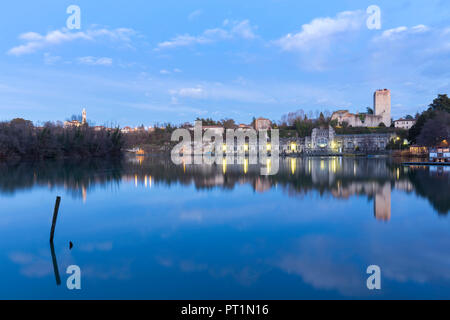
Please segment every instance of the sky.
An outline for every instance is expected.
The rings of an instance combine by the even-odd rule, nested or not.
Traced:
[[[3,2],[0,12],[0,122],[20,117],[39,123],[46,121],[63,121],[86,108],[88,120],[98,125],[137,126],[143,124],[192,122],[197,117],[217,119],[232,118],[239,123],[250,123],[253,117],[265,117],[279,121],[283,114],[301,109],[306,112],[346,110],[363,112],[373,105],[373,92],[378,89],[390,88],[392,99],[392,115],[394,119],[424,110],[438,94],[450,93],[450,3],[446,0],[331,0],[327,1],[269,0],[247,1],[224,0],[162,1],[134,0],[122,1],[58,0],[16,1]],[[67,8],[72,5],[80,7],[80,29],[69,29]],[[373,28],[367,8],[373,4],[380,9],[380,28]]]

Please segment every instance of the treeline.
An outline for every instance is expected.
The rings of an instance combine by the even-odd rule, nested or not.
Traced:
[[[119,129],[107,129],[97,130],[86,125],[75,127],[64,127],[60,124],[48,122],[42,127],[35,127],[31,121],[20,119],[15,119],[9,122],[0,122],[0,159],[22,159],[71,158],[94,157],[115,157],[121,155],[123,144],[123,138]]]
[[[432,147],[444,144],[448,144],[450,136],[450,98],[445,94],[441,94],[430,104],[428,109],[418,116],[416,124],[409,130],[409,137],[410,142]]]

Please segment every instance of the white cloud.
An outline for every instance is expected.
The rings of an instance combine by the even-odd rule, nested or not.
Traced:
[[[203,11],[199,9],[197,10],[196,10],[190,13],[188,17],[189,20],[191,21],[195,19],[203,13]]]
[[[216,42],[221,40],[237,38],[248,39],[252,39],[256,38],[254,31],[256,27],[251,25],[248,20],[230,22],[226,19],[223,26],[227,28],[214,28],[205,30],[202,34],[195,36],[189,34],[179,35],[170,40],[158,43],[156,50],[163,49],[167,49],[179,47],[188,46],[199,44],[206,44]]]
[[[44,56],[44,63],[47,65],[52,65],[61,60],[61,57],[59,56],[54,56],[49,53],[45,53]]]
[[[308,50],[313,47],[324,46],[328,45],[339,36],[354,31],[359,30],[363,25],[365,15],[362,11],[358,10],[356,11],[347,11],[339,13],[335,18],[326,17],[324,18],[317,18],[313,20],[308,24],[303,25],[300,32],[294,34],[290,33],[277,40],[276,44],[284,50],[289,51]]]
[[[253,39],[257,36],[254,33],[254,29],[256,29],[256,27],[251,26],[249,20],[245,20],[240,22],[236,22],[231,31],[234,34],[242,38],[247,39]]]
[[[405,26],[402,26],[386,30],[381,34],[381,36],[375,38],[375,41],[384,40],[394,40],[398,39],[403,36],[414,34],[418,34],[427,32],[431,29],[430,28],[422,24],[409,28]]]
[[[38,33],[32,32],[25,33],[20,35],[18,38],[26,42],[24,44],[11,48],[8,52],[8,54],[19,56],[26,54],[30,54],[44,48],[78,40],[84,40],[93,41],[98,38],[105,37],[113,40],[127,43],[131,43],[131,37],[137,33],[134,30],[126,28],[119,28],[111,30],[105,28],[99,29],[91,29],[86,31],[72,32],[64,28],[63,29],[51,31],[44,35]]]
[[[199,86],[200,87],[190,88],[183,88],[176,90],[170,90],[169,93],[173,95],[177,95],[181,97],[194,98],[198,99],[199,98],[205,97],[205,93],[206,94],[203,88]]]
[[[89,56],[85,56],[87,57],[81,57],[76,60],[81,64],[92,65],[110,66],[113,62],[112,58],[104,57],[100,57],[100,58]]]
[[[163,69],[161,71],[160,69],[160,74],[166,75],[164,74],[170,74],[171,72],[167,70]]]

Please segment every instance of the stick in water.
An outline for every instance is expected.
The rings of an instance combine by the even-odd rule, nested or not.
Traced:
[[[61,197],[59,196],[57,196],[54,210],[52,224],[51,229],[50,240],[51,244],[53,241],[55,229],[57,219]]]

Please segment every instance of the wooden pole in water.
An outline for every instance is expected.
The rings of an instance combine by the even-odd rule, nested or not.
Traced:
[[[61,197],[59,196],[57,196],[54,209],[52,224],[51,229],[50,238],[50,242],[53,243],[54,233],[57,219]]]

